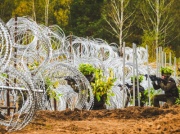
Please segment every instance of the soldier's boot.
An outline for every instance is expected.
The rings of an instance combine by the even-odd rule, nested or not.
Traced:
[[[155,107],[160,107],[159,103],[159,99],[158,96],[154,96],[153,101],[154,108]]]

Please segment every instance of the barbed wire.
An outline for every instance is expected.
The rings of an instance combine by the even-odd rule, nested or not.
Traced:
[[[29,17],[17,17],[9,20],[6,24],[0,19],[0,76],[0,82],[1,86],[0,91],[0,107],[4,107],[0,109],[1,114],[7,118],[3,119],[0,119],[0,124],[6,126],[8,131],[13,131],[18,130],[26,126],[32,119],[36,110],[42,109],[43,110],[64,110],[68,108],[72,110],[77,109],[82,110],[84,109],[89,110],[93,108],[94,102],[94,97],[90,83],[82,73],[78,69],[79,65],[83,63],[88,63],[93,65],[94,67],[102,69],[105,76],[109,77],[109,68],[111,68],[115,78],[117,79],[112,89],[114,96],[110,97],[110,105],[106,105],[106,109],[112,109],[123,108],[128,91],[125,86],[122,91],[118,85],[123,83],[123,78],[128,83],[132,82],[130,79],[133,74],[133,68],[135,68],[133,64],[133,49],[129,47],[125,47],[125,53],[122,54],[125,58],[125,69],[123,65],[123,57],[119,55],[118,45],[114,43],[109,44],[104,40],[97,38],[88,38],[78,37],[71,34],[66,37],[64,31],[59,26],[55,25],[47,27],[43,25],[39,25]],[[157,69],[150,66],[146,66],[148,57],[148,53],[146,49],[142,47],[137,47],[136,57],[138,62],[138,68],[137,72],[142,75],[148,74],[148,68],[150,73],[151,74],[155,74]],[[56,85],[51,85],[51,90],[56,96],[56,100],[47,92],[47,79],[49,79],[51,83],[56,83]],[[141,84],[146,88],[148,88],[148,81],[144,79]],[[9,116],[7,113],[9,107],[14,108],[14,112],[11,108]],[[7,102],[9,98],[11,102]]]

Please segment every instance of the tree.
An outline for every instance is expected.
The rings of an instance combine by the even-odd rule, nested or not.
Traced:
[[[1,19],[5,22],[10,21],[8,20],[12,17],[12,13],[15,7],[15,1],[13,0],[14,1],[10,0],[1,0],[0,5],[0,15]]]
[[[164,46],[170,42],[166,40],[167,35],[168,37],[169,31],[168,33],[169,29],[173,26],[173,20],[169,13],[171,9],[171,6],[174,1],[175,0],[166,1],[168,0],[144,0],[144,3],[146,4],[142,4],[141,10],[145,21],[142,23],[142,27],[144,31],[147,31],[154,34],[154,41],[156,41],[152,44],[155,44],[156,47],[160,46]],[[150,36],[152,36],[151,34]]]
[[[25,1],[20,1],[16,0],[15,5],[16,8],[15,9],[12,14],[13,14],[13,16],[17,15],[18,16],[31,16],[32,18],[32,1],[28,2],[30,1],[23,0]]]
[[[130,0],[110,0],[107,4],[105,12],[108,12],[106,14],[106,16],[104,12],[104,18],[112,30],[109,31],[110,33],[118,38],[119,42],[119,52],[122,53],[122,44],[129,35],[128,36],[129,30],[133,22],[133,18],[132,20],[131,18],[135,11],[131,12],[126,11],[127,8],[129,4]]]
[[[58,1],[60,0],[54,0],[51,5],[52,5],[51,8],[52,6],[51,10],[54,17],[54,19],[55,23],[59,25],[60,27],[64,27],[65,28],[70,22],[69,23],[70,17],[70,8],[72,1],[73,0],[64,0]]]
[[[179,16],[180,12],[179,8],[180,6],[180,2],[173,1],[175,2],[172,4],[172,7],[170,11],[170,15],[173,19],[174,20],[173,23],[173,27],[169,29],[169,32],[172,34],[168,36],[167,39],[167,40],[171,40],[171,43],[167,45],[171,46],[172,49],[175,50],[176,54],[176,57],[180,57],[180,52],[179,54],[180,49],[180,45],[179,44],[180,40],[179,36],[180,38],[180,14]]]
[[[97,37],[97,33],[102,33],[101,30],[102,30],[101,21],[101,9],[103,4],[103,0],[76,0],[75,2],[74,0],[70,7],[70,10],[69,31],[72,31],[74,35],[81,36],[86,36]]]
[[[34,0],[32,0],[32,10],[33,16],[33,20],[36,21],[36,15],[35,8],[35,4]]]
[[[48,26],[48,19],[49,7],[49,0],[45,0],[45,25]]]

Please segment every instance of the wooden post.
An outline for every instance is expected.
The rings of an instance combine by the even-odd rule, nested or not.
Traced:
[[[104,54],[105,56],[104,52],[104,48],[101,48],[102,59],[104,62],[105,57]]]

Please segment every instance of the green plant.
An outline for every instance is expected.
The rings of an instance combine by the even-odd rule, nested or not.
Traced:
[[[176,104],[180,105],[180,87],[178,87],[179,98],[177,98],[175,104]]]
[[[85,75],[91,75],[95,72],[96,68],[95,68],[90,64],[86,64],[82,63],[84,64],[80,64],[78,70],[79,68],[79,71]]]
[[[92,90],[93,88],[93,93],[97,100],[98,101],[100,101],[104,95],[105,97],[105,103],[110,105],[110,97],[115,95],[114,94],[112,91],[112,88],[114,84],[114,83],[116,80],[116,78],[113,78],[113,73],[111,68],[109,71],[109,75],[111,76],[107,77],[103,75],[103,71],[100,69],[96,69],[95,74],[95,81],[93,82],[91,82]]]
[[[155,38],[155,31],[144,30],[143,34],[141,38],[142,38],[142,44],[140,44],[144,47],[146,47],[147,43],[148,44],[148,48],[149,58],[150,63],[151,62],[155,61],[155,49],[154,45],[156,44],[154,44]]]
[[[162,91],[160,90],[154,90],[154,88],[150,88],[149,90],[150,90],[149,92],[147,88],[144,92],[144,98],[142,100],[144,103],[149,104],[149,96],[150,98],[150,102],[152,106],[153,104],[153,98],[155,95],[160,93]],[[150,92],[150,97],[149,95]]]
[[[0,80],[3,80],[8,78],[9,77],[7,73],[0,73]]]
[[[107,77],[103,75],[103,71],[99,68],[95,68],[90,64],[80,64],[79,67],[80,72],[81,72],[85,75],[94,75],[94,81],[90,83],[93,90],[93,93],[95,97],[98,100],[96,101],[100,101],[104,98],[105,98],[105,102],[106,104],[110,104],[110,96],[113,96],[114,95],[112,91],[112,86],[113,88],[114,83],[116,80],[117,79],[113,78],[113,73],[112,69],[109,69],[109,77]]]
[[[162,72],[160,73],[168,74],[172,74],[174,71],[169,67],[161,67],[160,71]]]
[[[180,98],[177,98],[175,104],[176,104],[180,105]]]
[[[56,99],[57,101],[61,95],[62,97],[62,94],[60,94],[54,91],[53,89],[58,87],[59,83],[58,81],[52,82],[50,78],[47,77],[45,80],[45,86],[47,94],[48,95],[52,98]]]
[[[167,62],[171,62],[169,61],[171,60],[173,64],[174,58],[175,57],[176,57],[175,51],[170,47],[172,46],[165,46],[163,49],[163,50],[167,55],[166,54],[167,60],[166,58]],[[171,57],[170,55],[171,53]],[[171,58],[171,59],[170,60],[170,58]]]
[[[143,76],[141,75],[138,76],[139,82],[140,84],[143,80]],[[137,81],[137,76],[135,76],[133,77],[132,75],[131,80],[132,82],[134,77],[135,81]]]
[[[7,78],[8,76],[9,75],[5,73],[1,73],[1,76]]]

